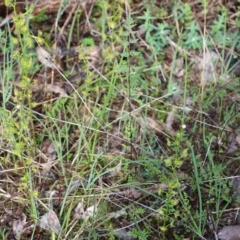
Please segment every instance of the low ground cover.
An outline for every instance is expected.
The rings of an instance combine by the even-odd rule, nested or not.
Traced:
[[[1,79],[0,134],[0,225],[0,236],[5,239],[231,239],[238,235],[239,213],[239,169],[240,119],[239,102],[240,52],[239,29],[240,22],[239,1],[212,2],[204,1],[136,1],[111,0],[31,2],[23,4],[18,1],[0,2],[1,17],[0,26],[0,74]]]

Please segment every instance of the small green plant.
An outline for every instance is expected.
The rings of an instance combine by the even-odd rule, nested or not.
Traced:
[[[145,30],[145,38],[147,42],[152,49],[152,51],[154,54],[158,54],[162,52],[162,49],[168,45],[168,41],[167,37],[170,35],[171,31],[171,29],[168,24],[164,23],[158,23],[156,27],[153,23],[153,22],[156,18],[151,15],[151,9],[152,8],[148,7],[143,16],[137,18],[145,22],[139,27]]]

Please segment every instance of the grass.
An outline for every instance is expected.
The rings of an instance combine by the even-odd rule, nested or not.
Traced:
[[[2,27],[0,40],[2,55],[0,74],[1,78],[0,136],[1,196],[1,235],[4,240],[12,236],[16,239],[195,239],[217,239],[217,235],[223,226],[239,224],[231,214],[237,214],[236,190],[233,186],[233,177],[238,175],[237,163],[239,156],[238,140],[239,112],[239,77],[235,71],[239,63],[239,6],[210,6],[205,0],[199,4],[183,3],[179,1],[171,3],[118,1],[93,1],[84,6],[66,1],[59,2],[53,12],[46,8],[39,12],[38,3],[21,11],[15,1],[5,2],[14,13],[12,20]],[[54,68],[47,67],[36,52],[36,46],[50,51]]]

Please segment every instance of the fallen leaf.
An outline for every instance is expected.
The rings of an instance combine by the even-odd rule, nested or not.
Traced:
[[[91,206],[86,209],[86,211],[84,210],[84,206],[83,202],[79,202],[75,209],[74,208],[73,218],[76,219],[88,220],[90,218],[94,216],[94,213],[95,215],[97,211],[97,207],[94,205]]]
[[[47,139],[43,141],[41,145],[41,150],[42,152],[46,157],[47,158],[52,161],[54,161],[56,159],[57,155],[53,142],[52,142],[48,139]]]
[[[201,85],[204,86],[212,80],[214,80],[215,83],[217,78],[217,73],[216,68],[217,70],[217,64],[219,60],[219,58],[218,54],[213,51],[207,51],[203,56],[200,62],[198,67],[201,71],[202,72],[201,81]]]
[[[83,219],[84,211],[85,213],[84,209],[84,205],[83,202],[79,202],[75,208],[74,211],[73,215],[73,219],[76,220]]]
[[[130,188],[128,189],[123,191],[121,194],[130,199],[134,199],[135,200],[140,198],[143,194],[143,192],[134,188]]]
[[[120,210],[115,212],[113,212],[109,213],[105,216],[110,219],[113,218],[118,218],[122,216],[127,215],[127,212],[123,209]]]
[[[45,161],[44,163],[40,163],[42,169],[42,173],[43,175],[47,175],[50,171],[57,157],[57,153],[55,149],[54,144],[48,139],[46,139],[41,145],[41,152],[43,157]]]
[[[22,234],[24,230],[24,228],[26,224],[26,215],[23,213],[21,213],[21,215],[18,219],[13,221],[13,232],[15,236],[17,239],[20,238],[20,237]]]
[[[141,127],[144,132],[146,128],[150,128],[148,129],[155,131],[153,132],[162,133],[163,135],[164,131],[164,127],[163,124],[160,123],[156,121],[152,118],[148,117],[144,118],[143,117],[139,117],[136,115],[135,114],[135,118]]]
[[[58,86],[53,84],[47,84],[45,85],[44,86],[44,92],[46,93],[50,92],[57,93],[61,96],[59,97],[68,97],[68,95],[65,90]]]
[[[74,180],[73,180],[70,185],[68,189],[65,194],[69,195],[71,193],[76,189],[80,188],[78,187],[83,187],[87,184],[83,183],[88,181],[84,180],[86,179],[81,178]]]
[[[53,210],[49,210],[46,214],[43,215],[37,223],[37,227],[38,226],[43,229],[52,231],[53,232],[59,235],[61,228],[60,222],[56,214]]]
[[[223,229],[218,233],[218,237],[222,240],[240,240],[240,225],[235,225],[237,226],[227,226],[223,227]]]
[[[89,69],[95,69],[96,67],[101,61],[102,56],[101,49],[99,46],[81,46],[76,48],[76,52],[78,53],[78,58],[81,59],[79,60],[84,59],[85,62],[86,60],[87,59]]]
[[[234,67],[233,72],[238,78],[240,75],[240,64],[238,64],[238,65]]]
[[[46,67],[49,68],[54,68],[54,62],[53,58],[52,58],[50,53],[45,49],[42,47],[37,47],[36,50],[39,61]]]
[[[83,220],[87,220],[95,215],[97,211],[97,207],[95,205],[91,205],[93,206],[88,207],[84,213],[82,218]]]
[[[160,191],[158,190],[163,190],[163,191],[167,189],[168,189],[169,186],[167,184],[163,183],[158,183],[160,184],[155,184],[148,188],[146,189],[150,192],[153,193],[157,193]]]
[[[117,166],[111,169],[110,170],[110,177],[115,177],[120,175],[122,168],[122,161],[120,161]]]
[[[238,140],[237,138],[237,134],[235,132],[231,132],[229,137],[228,139],[228,143],[229,141],[230,145],[227,151],[227,154],[229,154],[233,153],[238,150],[239,146],[238,148],[239,142],[236,140]]]
[[[76,50],[79,54],[81,56],[88,57],[89,60],[95,61],[101,58],[101,48],[97,46],[81,46],[76,49]]]
[[[128,231],[127,231],[124,229],[116,229],[113,231],[115,236],[119,239],[124,240],[135,240],[138,239],[134,237],[129,234]]]
[[[236,177],[233,179],[233,187],[234,195],[236,198],[236,200],[239,204],[240,190],[240,176]]]
[[[62,59],[65,55],[66,57],[67,50],[59,46],[54,46],[54,51],[55,55],[59,58],[57,59]]]
[[[183,58],[180,58],[175,60],[174,70],[173,74],[178,78],[182,78],[184,74],[184,62]]]
[[[165,125],[165,129],[169,131],[169,133],[170,131],[172,135],[176,135],[175,131],[173,130],[172,126],[176,117],[175,116],[175,109],[173,108],[172,110],[168,112],[168,114]]]

